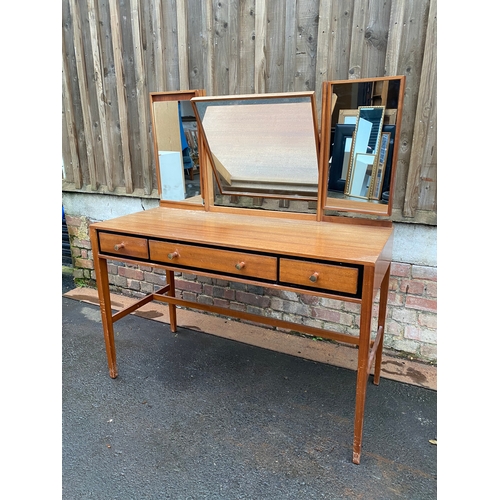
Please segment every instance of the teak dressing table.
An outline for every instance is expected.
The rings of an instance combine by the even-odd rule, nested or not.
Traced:
[[[358,355],[352,462],[360,463],[366,388],[373,367],[373,382],[379,385],[391,259],[393,234],[392,224],[387,218],[391,212],[404,89],[404,76],[323,83],[322,94],[322,137],[319,141],[314,92],[233,96],[205,97],[203,91],[151,93],[150,98],[160,200],[159,207],[93,224],[90,231],[109,372],[112,379],[118,376],[113,326],[115,322],[152,300],[168,303],[171,332],[177,329],[176,308],[182,306],[257,322],[358,346]],[[186,300],[176,295],[175,273],[183,272],[346,301],[360,304],[359,336],[355,336],[273,318]],[[178,135],[183,127],[182,113],[195,115],[198,138],[201,194],[182,200],[173,200],[161,190],[161,176],[169,171],[159,167],[159,155],[168,153],[173,159],[172,168],[182,168],[182,152]],[[108,260],[163,268],[166,273],[166,286],[119,312],[112,314],[107,265]],[[335,138],[344,115],[350,115],[352,133],[339,155]],[[375,295],[380,292],[377,327],[371,335]],[[373,218],[358,218],[355,214],[370,214]]]

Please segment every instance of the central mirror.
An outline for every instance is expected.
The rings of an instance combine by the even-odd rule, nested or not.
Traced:
[[[325,82],[323,86],[322,117],[322,146],[321,157],[322,169],[321,195],[324,213],[342,211],[380,215],[391,215],[392,205],[404,90],[404,76]]]
[[[214,189],[216,203],[226,195],[233,197],[276,198],[281,199],[318,200],[319,144],[313,91],[301,93],[269,94],[194,98],[192,101],[206,146],[208,160],[211,166],[215,183]]]

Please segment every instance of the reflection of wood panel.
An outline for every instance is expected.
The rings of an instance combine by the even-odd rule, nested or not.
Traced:
[[[180,132],[178,105],[178,101],[159,101],[153,103],[154,115],[154,119],[157,137],[158,151],[175,151],[182,152]]]
[[[315,136],[310,101],[302,103],[278,103],[219,105],[209,106],[203,118],[203,126],[215,164],[224,179],[234,187],[250,189],[254,184],[259,190],[264,186],[273,186],[272,189],[284,189],[292,191],[297,187],[316,193],[318,180],[318,167]]]

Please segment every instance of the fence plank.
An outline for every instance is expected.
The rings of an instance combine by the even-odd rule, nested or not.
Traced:
[[[128,114],[125,88],[123,62],[122,56],[123,50],[121,33],[119,19],[119,8],[117,0],[109,0],[110,10],[110,22],[116,82],[119,123],[123,167],[125,188],[127,193],[132,193],[134,189],[131,164],[129,136],[128,129]]]
[[[138,0],[130,0],[131,10],[132,33],[134,44],[134,54],[136,83],[137,103],[139,118],[139,126],[140,142],[143,146],[141,149],[141,160],[144,192],[150,195],[152,190],[151,179],[151,168],[149,160],[149,150],[147,146],[149,144],[148,129],[148,105],[149,93],[147,95],[142,50],[141,24]]]
[[[178,88],[172,90],[190,90],[189,81],[189,74],[188,57],[180,56],[187,53],[188,44],[187,11],[186,0],[177,0],[177,27],[178,49],[179,71],[179,81]]]
[[[315,90],[316,62],[318,27],[318,6],[316,0],[297,0],[296,17],[297,47],[294,86],[295,90]]]
[[[62,84],[63,94],[63,117],[66,125],[67,143],[69,147],[71,165],[72,181],[74,182],[76,189],[80,189],[82,185],[81,171],[79,161],[77,147],[77,141],[75,133],[75,127],[73,109],[70,99],[70,88],[68,78],[68,74],[64,45],[64,37],[62,38],[63,46]]]
[[[368,20],[364,34],[366,55],[364,61],[363,76],[370,77],[384,76],[385,63],[387,47],[387,41],[391,10],[390,8],[391,2],[370,2],[369,7]]]
[[[75,41],[75,56],[78,80],[82,113],[83,113],[83,119],[84,131],[86,138],[86,151],[91,189],[97,190],[98,186],[97,179],[97,172],[94,155],[94,150],[92,138],[93,136],[91,122],[91,117],[84,55],[83,43],[81,29],[81,22],[79,10],[75,0],[70,0],[70,6],[73,19],[73,33]]]
[[[349,78],[354,79],[363,78],[363,61],[365,53],[365,44],[364,39],[365,33],[365,29],[368,19],[368,8],[369,4],[368,0],[359,0],[354,3],[354,7],[352,21],[352,26],[350,52],[349,63]]]
[[[427,208],[435,209],[436,189],[436,150],[435,135],[428,130],[436,127],[436,104],[435,99],[437,82],[436,67],[433,63],[436,59],[436,0],[430,0],[429,17],[424,55],[422,76],[419,87],[419,97],[416,110],[415,130],[413,135],[412,152],[409,168],[404,207],[403,212],[405,217],[414,217],[417,208]]]
[[[254,77],[255,93],[266,93],[266,52],[267,24],[267,0],[256,0],[255,5],[255,48]]]
[[[238,88],[235,93],[247,94],[255,92],[254,70],[255,52],[255,0],[240,0],[239,15],[240,19],[239,26],[239,59],[238,82]]]
[[[111,167],[110,136],[108,133],[108,122],[106,114],[104,88],[103,89],[102,67],[97,29],[96,14],[94,0],[87,0],[88,19],[92,52],[93,70],[95,82],[95,88],[99,119],[100,133],[103,151],[104,163],[104,170],[107,188],[111,193],[114,189]]]

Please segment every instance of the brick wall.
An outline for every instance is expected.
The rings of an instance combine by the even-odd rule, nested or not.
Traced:
[[[185,299],[273,317],[354,335],[358,333],[360,314],[360,305],[347,302],[232,282],[184,273],[176,273],[176,285],[177,295]],[[432,267],[392,262],[386,328],[384,344],[385,350],[396,351],[426,362],[437,362],[437,268]],[[108,261],[109,280],[112,291],[132,296],[140,297],[157,290],[166,283],[164,270],[148,266],[134,266],[115,261]],[[65,215],[71,244],[75,278],[90,286],[96,285],[88,228],[89,222],[88,218]],[[376,329],[377,307],[375,307],[373,322],[373,333]],[[375,300],[378,305],[378,295]]]

